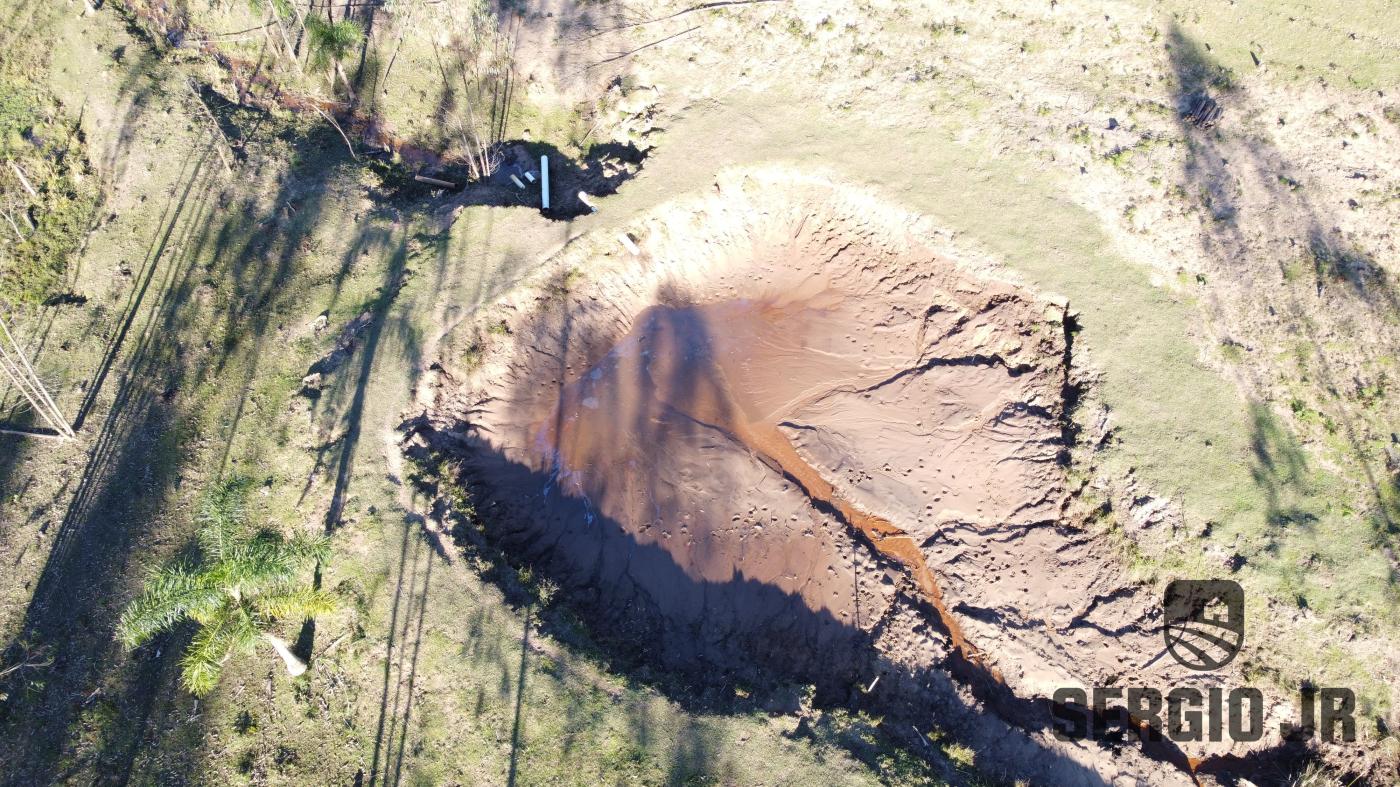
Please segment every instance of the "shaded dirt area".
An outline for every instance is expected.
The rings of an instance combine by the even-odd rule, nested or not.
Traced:
[[[1059,686],[1194,680],[1158,656],[1155,599],[1129,581],[1114,551],[1088,530],[1068,483],[1070,356],[1067,306],[940,255],[926,240],[927,223],[822,179],[767,171],[723,177],[715,195],[663,208],[629,234],[642,251],[632,256],[615,237],[582,241],[564,252],[539,283],[498,303],[426,385],[427,411],[409,421],[409,454],[453,456],[489,537],[547,571],[610,639],[703,683],[760,681],[774,672],[816,684],[819,698],[958,731],[1007,777],[1055,774],[1057,783],[1096,783],[1125,773],[1167,784],[1185,779],[1186,759],[1220,751],[1077,746],[1048,735],[1048,696]]]
[[[188,8],[138,1],[118,5],[130,22],[146,32],[153,47],[175,57],[206,58],[218,68],[207,72],[219,78],[196,89],[211,116],[217,119],[235,157],[244,157],[242,131],[227,119],[238,107],[252,107],[275,115],[285,110],[331,123],[353,153],[373,161],[393,187],[393,198],[418,197],[442,185],[414,182],[414,173],[451,184],[448,190],[463,190],[462,205],[539,206],[538,163],[540,155],[550,156],[553,200],[546,216],[568,220],[593,210],[579,195],[610,195],[639,169],[646,154],[651,89],[626,76],[627,63],[614,63],[586,32],[611,19],[602,9],[575,8],[572,2],[545,2],[537,5],[504,3],[489,10],[440,10],[471,26],[476,13],[486,14],[476,22],[498,28],[501,62],[492,67],[503,74],[486,89],[462,52],[448,46],[449,69],[434,44],[434,61],[443,78],[445,91],[431,119],[432,133],[403,133],[382,111],[379,94],[389,94],[378,57],[365,61],[364,50],[375,46],[375,15],[386,15],[406,29],[450,25],[444,18],[426,26],[398,8],[388,12],[374,4],[343,3],[343,19],[353,14],[369,34],[363,44],[354,82],[371,84],[368,94],[324,97],[307,83],[299,65],[295,76],[264,61],[278,59],[264,44],[255,62],[240,56],[215,34],[193,25]],[[558,111],[551,101],[569,106],[577,123],[591,118],[592,125],[563,135],[530,125],[549,112],[516,95],[517,81],[524,80],[523,90]],[[458,123],[449,134],[451,110],[473,93],[475,103],[489,103],[478,150]],[[475,156],[493,161],[485,176],[473,166]],[[454,81],[459,70],[464,95],[458,98]],[[393,47],[403,43],[404,30]]]

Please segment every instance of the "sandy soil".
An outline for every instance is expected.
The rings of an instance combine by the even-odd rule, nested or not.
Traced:
[[[495,540],[554,576],[605,634],[714,686],[747,685],[773,675],[815,682],[829,707],[864,708],[917,752],[935,723],[1010,774],[1064,783],[1178,779],[1183,759],[1227,752],[1080,748],[1047,740],[1042,698],[1060,684],[1196,682],[1159,657],[1154,591],[1138,588],[1120,567],[1119,549],[1175,574],[1231,572],[1250,591],[1251,651],[1218,682],[1358,684],[1365,723],[1390,749],[1356,747],[1340,759],[1394,758],[1394,709],[1368,700],[1397,694],[1394,636],[1396,442],[1394,409],[1396,140],[1393,68],[1372,54],[1392,28],[1366,0],[1335,23],[1299,2],[1227,6],[817,2],[750,4],[675,13],[548,1],[519,21],[516,54],[526,113],[510,131],[569,151],[606,138],[641,152],[660,139],[645,173],[595,215],[568,204],[555,225],[481,208],[516,200],[459,200],[436,211],[459,243],[419,257],[399,220],[351,233],[337,224],[325,249],[290,218],[314,215],[327,182],[262,166],[239,187],[288,240],[278,271],[309,269],[324,288],[309,298],[276,276],[238,274],[225,331],[247,325],[246,378],[219,386],[227,411],[191,402],[199,377],[170,369],[201,343],[226,285],[191,274],[233,192],[217,184],[244,143],[209,99],[226,75],[191,94],[184,74],[152,89],[136,79],[137,48],[63,39],[55,50],[92,61],[63,84],[97,139],[113,211],[76,276],[94,311],[61,316],[39,342],[64,396],[97,425],[90,458],[26,449],[0,460],[21,492],[0,502],[15,579],[1,601],[8,627],[83,653],[45,677],[43,724],[60,731],[98,680],[115,682],[101,625],[138,578],[136,556],[179,540],[192,480],[226,467],[263,431],[288,397],[299,457],[285,466],[289,518],[317,525],[391,500],[377,455],[353,468],[358,432],[396,422],[403,391],[437,352],[417,340],[461,318],[468,327],[429,384],[415,442],[459,455]],[[1071,293],[1086,314],[1073,348],[1062,299],[1040,295],[934,241],[928,223],[819,179],[768,173],[723,179],[717,193],[631,216],[694,187],[723,165],[776,159],[836,170],[955,227],[1042,286]],[[275,365],[251,306],[282,290],[293,305],[265,324],[269,343],[342,301],[329,324],[359,326],[381,271],[359,261],[360,290],[340,293],[353,254],[391,254],[381,310],[395,299],[405,254],[431,296],[394,307],[435,324],[368,329],[363,342],[288,349]],[[406,75],[441,72],[408,42],[380,107],[406,136],[445,126],[431,110],[439,95]],[[558,240],[608,225],[629,227],[644,253],[632,258],[608,231],[573,243],[533,285],[476,314]],[[1081,452],[1066,414],[1085,365],[1095,365],[1098,424]],[[202,470],[150,435],[176,433],[177,417],[204,421]],[[320,350],[337,360],[319,404],[290,393]],[[1180,111],[1203,92],[1220,101],[1225,116],[1210,130],[1189,124]],[[377,42],[394,54],[417,18],[379,11]],[[155,678],[146,668],[110,705],[129,717]],[[1224,419],[1202,376],[1219,377],[1248,421]],[[631,177],[613,159],[562,191]],[[356,192],[331,211],[359,221],[373,203]],[[116,76],[122,98],[87,103],[83,92]],[[1108,513],[1092,524],[1080,484],[1094,486]],[[241,272],[263,246],[236,244],[226,253]],[[442,687],[482,683],[439,665]],[[83,594],[54,593],[63,576],[83,576]],[[72,368],[101,368],[92,392]],[[247,9],[220,4],[234,31]],[[1133,267],[1159,292],[1143,297]],[[460,616],[438,612],[453,637]]]
[[[747,7],[643,58],[672,96],[685,89],[698,107],[750,90],[765,97],[738,118],[749,138],[787,103],[823,107],[776,121],[787,144],[775,154],[809,165],[824,155],[834,125],[852,116],[889,132],[862,138],[864,149],[844,163],[843,175],[909,190],[899,198],[1006,253],[1013,266],[1075,297],[1086,316],[1078,356],[1100,369],[1109,438],[1102,456],[1115,512],[1137,551],[1170,575],[1232,576],[1248,588],[1254,673],[1286,687],[1303,681],[1355,685],[1382,729],[1396,730],[1395,590],[1400,568],[1394,543],[1400,448],[1393,396],[1397,345],[1395,241],[1397,152],[1394,59],[1380,55],[1396,33],[1381,4],[1354,3],[1336,18],[1303,3],[817,3]],[[1163,305],[1127,303],[1102,270],[1090,274],[1075,261],[1050,263],[1055,206],[1038,215],[1017,214],[1000,196],[1010,181],[1047,175],[1059,198],[1093,214],[1122,266],[1143,269],[1161,299],[1189,305],[1186,322],[1141,334],[1166,343],[1183,332],[1190,340],[1150,363],[1126,326],[1145,326]],[[909,183],[902,170],[952,142],[1010,166],[996,186],[969,200],[963,182],[973,165],[963,162],[938,186]],[[1225,108],[1217,124],[1203,129],[1186,119],[1188,107],[1205,94]],[[821,143],[796,150],[811,116],[822,117]],[[1130,315],[1095,338],[1094,323],[1117,309]],[[1229,385],[1228,398],[1204,396],[1216,383],[1193,373],[1200,368]],[[647,30],[657,40],[684,26],[677,21]],[[1385,772],[1393,775],[1397,748],[1387,742]],[[907,137],[920,140],[898,155],[890,152]]]
[[[586,239],[564,251],[536,287],[516,291],[483,316],[476,342],[425,384],[426,413],[412,421],[410,443],[464,457],[463,473],[491,537],[547,569],[600,625],[658,661],[706,680],[758,680],[774,671],[813,682],[829,701],[857,698],[882,712],[959,730],[1013,777],[1055,772],[1067,784],[1126,774],[1167,783],[1184,778],[1184,760],[1221,750],[1084,749],[1048,739],[1045,699],[1059,686],[1192,680],[1159,654],[1154,596],[1130,582],[1113,550],[1081,526],[1067,483],[1066,401],[1071,361],[1064,299],[1037,295],[976,264],[946,258],[928,242],[928,223],[821,178],[766,170],[723,176],[715,194],[664,207],[630,231],[643,253],[630,256],[614,236]]]

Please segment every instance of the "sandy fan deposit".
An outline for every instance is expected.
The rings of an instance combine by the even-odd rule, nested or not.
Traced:
[[[1068,522],[1064,418],[1068,355],[1064,305],[941,253],[928,222],[821,178],[761,170],[724,175],[715,193],[661,208],[631,230],[643,253],[629,256],[612,235],[586,239],[561,252],[535,282],[492,307],[424,385],[425,413],[409,421],[409,449],[453,457],[490,539],[551,575],[600,632],[655,662],[709,680],[762,682],[765,675],[811,682],[828,701],[850,701],[921,728],[953,729],[979,752],[979,767],[1059,783],[1100,783],[1128,774],[1159,784],[1189,780],[1158,752],[1054,741],[1048,733],[1048,696],[1056,687],[1134,676],[1160,647],[1151,619],[1154,602],[1131,588],[1108,548]]]

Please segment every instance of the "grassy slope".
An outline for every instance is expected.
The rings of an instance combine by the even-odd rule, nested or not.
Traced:
[[[68,260],[85,239],[97,212],[97,187],[88,164],[85,141],[77,129],[82,107],[63,106],[33,78],[46,70],[49,52],[19,48],[0,60],[0,157],[7,165],[0,173],[0,211],[5,215],[0,234],[0,309],[32,307],[61,291]],[[13,19],[9,36],[24,35],[24,25],[20,19]]]
[[[375,207],[366,197],[376,178],[350,164],[335,133],[314,123],[233,114],[232,123],[251,135],[243,162],[212,131],[179,70],[157,62],[109,11],[84,19],[33,7],[36,32],[62,42],[49,78],[67,102],[91,101],[90,127],[113,214],[74,267],[74,289],[92,297],[86,308],[44,312],[24,330],[46,331],[38,362],[46,375],[63,379],[61,401],[68,412],[80,411],[86,388],[97,389],[80,444],[57,448],[4,438],[9,464],[0,551],[16,571],[5,583],[0,638],[61,657],[61,664],[18,673],[0,707],[0,758],[13,766],[0,783],[127,780],[135,784],[461,783],[708,783],[721,779],[802,784],[871,783],[875,777],[842,749],[871,735],[868,722],[819,724],[816,742],[783,736],[796,721],[757,713],[719,716],[692,712],[533,631],[525,648],[523,610],[460,561],[448,564],[431,551],[402,505],[387,437],[406,405],[413,377],[435,322],[488,297],[569,231],[527,212],[479,208],[463,213],[450,237],[431,234],[440,221],[412,205]],[[345,501],[326,582],[347,599],[343,611],[320,621],[313,644],[319,661],[306,680],[289,681],[269,654],[230,661],[219,691],[199,703],[175,686],[182,632],[128,657],[109,639],[112,618],[135,589],[143,568],[174,554],[188,539],[190,510],[203,480],[231,471],[251,474],[266,486],[255,498],[259,515],[286,528],[319,529],[336,497]],[[377,319],[315,404],[294,395],[307,368],[330,348],[342,324],[368,309]],[[96,376],[110,350],[113,363],[100,388]],[[324,311],[330,327],[318,335],[309,326]]]
[[[1354,87],[1387,89],[1400,83],[1400,63],[1391,54],[1400,43],[1400,22],[1396,18],[1393,4],[1383,0],[1335,3],[1318,0],[1254,0],[1227,4],[1192,0],[1167,0],[1161,3],[1142,3],[1147,11],[1165,11],[1177,17],[1189,33],[1213,44],[1213,53],[1224,65],[1240,73],[1252,68],[1251,51],[1292,78],[1311,79],[1319,76],[1343,78]]]
[[[508,41],[516,41],[510,113],[502,139],[517,139],[525,135],[554,142],[562,152],[577,153],[576,141],[588,134],[593,123],[583,115],[599,108],[603,72],[585,74],[582,66],[606,56],[579,31],[614,25],[621,4],[559,2],[494,4],[477,0],[437,0],[431,3],[401,2],[375,6],[351,2],[350,16],[368,33],[364,46],[357,46],[345,66],[357,85],[363,110],[376,116],[396,136],[434,150],[464,151],[464,121],[474,116],[485,126],[496,105],[489,91],[463,78],[463,63],[489,63],[509,49]],[[191,26],[210,36],[226,54],[242,62],[244,75],[258,63],[261,76],[302,95],[331,99],[344,98],[342,85],[332,83],[332,71],[312,67],[307,46],[300,46],[300,63],[293,65],[278,34],[263,35],[267,6],[251,3],[196,0],[181,7]],[[335,20],[346,19],[346,3],[333,2]],[[144,0],[134,0],[133,7],[150,7]]]

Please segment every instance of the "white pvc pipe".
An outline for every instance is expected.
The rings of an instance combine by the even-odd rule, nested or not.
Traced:
[[[540,160],[541,180],[541,198],[542,210],[548,210],[550,206],[549,181],[549,177],[548,160],[547,156],[542,155]]]

